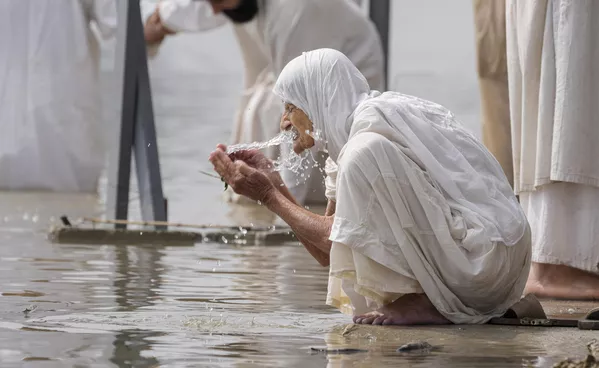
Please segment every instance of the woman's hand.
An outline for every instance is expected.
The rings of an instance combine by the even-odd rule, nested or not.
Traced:
[[[242,150],[230,154],[229,157],[233,162],[238,161],[243,161],[249,166],[267,175],[275,187],[283,186],[283,181],[279,173],[274,170],[274,163],[269,159],[259,150]],[[224,144],[220,144],[216,147],[226,152],[227,148]]]
[[[263,170],[265,169],[264,162],[258,155],[251,155],[247,157],[248,162],[238,159],[232,160],[230,156],[226,154],[226,147],[220,144],[215,151],[211,153],[209,159],[212,163],[215,170],[234,191],[236,193],[247,197],[256,201],[266,202],[271,195],[276,190],[275,186],[269,177]],[[253,168],[250,164],[257,166]],[[262,155],[266,161],[267,159]]]

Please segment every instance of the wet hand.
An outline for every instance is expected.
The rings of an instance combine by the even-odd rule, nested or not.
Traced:
[[[280,186],[284,183],[278,171],[274,171],[274,165],[273,161],[269,159],[259,150],[243,150],[229,154],[229,158],[234,162],[239,160],[245,162],[249,166],[260,171],[269,177],[274,186]],[[216,147],[226,152],[227,148],[224,144],[220,144]]]
[[[247,197],[256,201],[266,202],[266,201],[275,189],[274,185],[267,175],[258,169],[251,167],[245,162],[241,160],[235,160],[234,162],[220,145],[216,150],[211,153],[209,159],[213,165],[215,170],[234,191],[236,193]]]

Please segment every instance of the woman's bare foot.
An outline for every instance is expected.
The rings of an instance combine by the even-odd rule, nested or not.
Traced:
[[[439,313],[425,294],[408,294],[401,297],[395,301],[373,312],[354,317],[353,321],[357,324],[390,325],[420,325],[427,324],[431,325],[446,324],[452,323]]]
[[[563,265],[558,265],[539,263],[533,263],[524,293],[525,294],[531,293],[540,298],[568,299],[573,300],[599,300],[599,275],[591,273],[578,269]]]

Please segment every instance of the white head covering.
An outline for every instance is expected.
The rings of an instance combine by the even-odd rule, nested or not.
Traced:
[[[514,245],[521,239],[527,228],[526,218],[499,164],[483,145],[457,122],[452,113],[442,106],[432,102],[394,92],[380,93],[376,91],[370,91],[366,80],[348,58],[338,51],[330,49],[318,49],[301,55],[290,62],[282,71],[273,90],[279,97],[303,110],[312,121],[316,133],[320,131],[331,158],[337,162],[347,141],[362,132],[375,132],[413,152],[413,159],[421,164],[445,196],[462,215],[467,222],[481,225],[483,232],[480,236],[489,240]]]
[[[305,53],[289,62],[282,71],[273,89],[274,93],[283,99],[286,103],[290,103],[301,109],[310,119],[314,125],[314,132],[326,142],[326,148],[331,157],[336,161],[340,150],[348,141],[351,127],[352,119],[348,119],[359,103],[367,97],[370,92],[370,88],[364,76],[343,53],[332,49],[324,48]]]

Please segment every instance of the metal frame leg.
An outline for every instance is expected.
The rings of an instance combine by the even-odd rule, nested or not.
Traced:
[[[112,153],[110,162],[107,215],[115,219],[124,220],[128,219],[129,194],[132,152],[135,158],[142,217],[143,221],[167,221],[166,204],[163,194],[150,85],[147,62],[147,54],[143,31],[139,0],[118,1],[119,25],[117,40],[117,75],[122,81],[122,99],[121,122],[116,140],[118,147]],[[117,227],[127,227],[122,225]]]
[[[389,33],[390,15],[391,7],[390,0],[369,0],[369,13],[372,20],[375,24],[381,39],[385,60],[384,69],[386,78],[385,83],[385,89],[387,89],[389,80],[388,71],[389,47]]]

